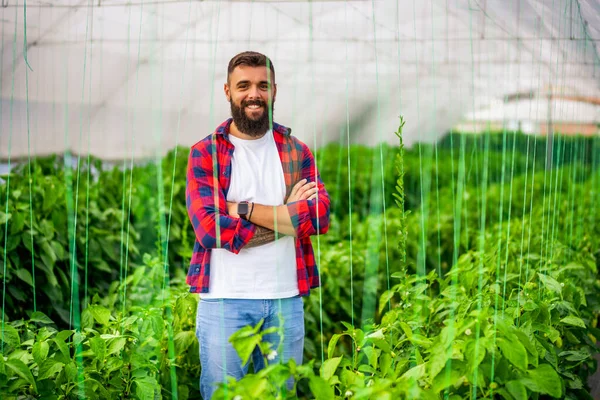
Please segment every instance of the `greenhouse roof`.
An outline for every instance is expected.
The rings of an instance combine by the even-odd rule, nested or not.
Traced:
[[[263,52],[273,60],[278,88],[274,120],[293,129],[294,134],[314,148],[329,142],[375,144],[382,141],[393,143],[400,114],[406,119],[405,142],[434,141],[466,117],[496,104],[501,111],[505,96],[521,92],[538,92],[550,86],[562,88],[570,95],[600,98],[600,3],[595,0],[553,0],[309,1],[82,0],[78,1],[2,0],[2,19],[0,156],[3,160],[66,151],[97,156],[109,160],[154,157],[178,144],[189,146],[207,135],[231,113],[223,93],[228,61],[237,53],[248,49]],[[586,121],[599,121],[598,107],[576,101],[566,113]],[[518,113],[533,116],[548,105],[542,96],[540,103]]]

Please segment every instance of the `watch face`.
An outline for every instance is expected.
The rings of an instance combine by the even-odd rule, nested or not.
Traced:
[[[244,215],[248,214],[248,203],[239,203],[238,206],[238,215]]]

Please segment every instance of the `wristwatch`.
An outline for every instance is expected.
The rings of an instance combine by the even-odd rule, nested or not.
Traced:
[[[250,210],[249,202],[245,201],[241,201],[243,202],[238,203],[237,210],[239,217],[247,221]]]

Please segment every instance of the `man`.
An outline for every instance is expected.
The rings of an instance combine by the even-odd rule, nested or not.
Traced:
[[[255,52],[245,52],[235,56],[229,63],[227,82],[224,86],[225,98],[230,102],[232,118],[221,124],[215,132],[193,146],[190,153],[187,174],[186,201],[189,216],[195,231],[196,239],[187,280],[192,292],[200,293],[196,332],[200,345],[201,378],[200,389],[203,399],[210,399],[218,384],[227,381],[227,375],[239,379],[248,372],[248,363],[244,366],[228,339],[235,332],[247,325],[255,325],[263,318],[262,330],[278,326],[278,332],[266,334],[265,338],[275,350],[270,355],[273,363],[294,359],[297,364],[302,362],[304,335],[304,314],[301,296],[308,295],[310,289],[319,286],[319,278],[310,236],[327,233],[329,222],[329,197],[317,171],[313,155],[307,146],[291,135],[290,129],[273,122],[273,107],[277,91],[273,64],[266,56]],[[252,356],[255,371],[265,368],[263,356],[257,347]]]

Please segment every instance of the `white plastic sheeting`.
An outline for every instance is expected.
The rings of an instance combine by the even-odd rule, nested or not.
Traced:
[[[212,132],[215,126],[230,115],[223,91],[228,60],[241,50],[261,51],[273,59],[278,89],[274,120],[293,128],[293,133],[313,147],[332,141],[372,144],[382,141],[393,142],[399,114],[406,118],[405,141],[433,141],[468,115],[498,104],[508,94],[541,90],[549,85],[568,88],[569,94],[600,98],[600,3],[596,0],[435,0],[299,1],[261,2],[174,0],[27,0],[2,0],[2,17],[0,159],[69,151],[112,159],[155,157],[178,144],[189,146]],[[566,111],[568,117],[598,120],[596,109],[580,102]],[[25,32],[28,62],[32,69],[27,70],[24,54]]]

